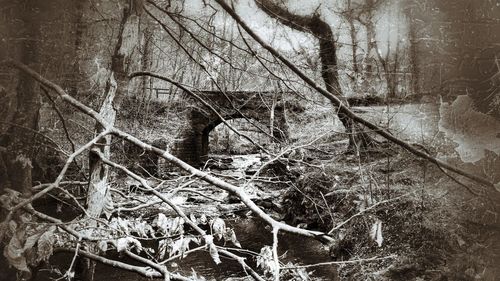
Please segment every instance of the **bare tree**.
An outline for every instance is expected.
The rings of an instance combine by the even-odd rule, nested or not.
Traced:
[[[283,24],[300,31],[312,34],[317,38],[319,47],[319,56],[321,60],[321,74],[327,91],[338,97],[346,106],[350,106],[342,93],[338,76],[338,67],[336,50],[337,50],[333,31],[329,24],[323,20],[318,10],[315,11],[313,15],[307,16],[296,15],[290,12],[287,8],[275,3],[271,0],[256,0],[257,5],[270,16],[278,20]],[[349,136],[350,149],[359,148],[365,148],[373,145],[374,141],[367,133],[363,132],[361,128],[356,126],[349,117],[339,110],[338,116],[346,129]]]
[[[227,89],[242,87],[246,78],[276,85],[270,102],[262,101],[263,108],[270,109],[270,117],[265,110],[263,116],[269,119],[270,131],[262,130],[272,137],[278,121],[273,109],[283,106],[284,87],[300,83],[316,91],[331,102],[348,132],[351,145],[368,146],[373,142],[360,128],[367,128],[425,161],[493,188],[493,183],[434,157],[426,149],[403,140],[357,114],[348,106],[339,84],[337,54],[333,28],[326,22],[319,8],[311,15],[297,15],[287,10],[286,5],[268,0],[260,0],[257,5],[271,17],[292,28],[312,35],[318,40],[321,75],[326,89],[308,75],[254,32],[224,0],[215,0],[238,25],[239,37],[228,29],[232,21],[225,22],[222,32],[211,27],[212,19],[182,17],[181,13],[174,16],[169,9],[171,2],[148,3],[147,14],[168,36],[159,36],[153,28],[147,31],[139,29],[143,8],[142,1],[119,0],[120,16],[118,21],[110,20],[116,39],[110,47],[110,68],[106,75],[107,84],[98,95],[102,103],[94,109],[72,95],[75,89],[66,90],[57,83],[46,78],[37,61],[36,44],[28,40],[18,61],[0,61],[0,67],[18,75],[17,104],[9,114],[9,137],[1,136],[0,163],[0,183],[6,192],[0,195],[2,211],[0,238],[6,258],[17,270],[26,272],[58,251],[68,253],[73,256],[65,272],[59,272],[60,278],[73,279],[77,258],[82,258],[83,272],[77,272],[77,279],[93,280],[94,261],[147,277],[168,280],[193,280],[198,275],[187,276],[169,266],[175,261],[189,255],[208,253],[216,265],[226,261],[221,256],[237,261],[242,271],[256,280],[279,279],[283,272],[293,270],[295,265],[284,265],[278,251],[281,241],[279,234],[286,232],[333,245],[342,239],[338,232],[349,223],[366,214],[372,215],[383,205],[400,200],[402,196],[376,202],[367,203],[356,212],[352,213],[341,223],[334,223],[323,231],[296,227],[278,220],[256,203],[244,188],[260,179],[265,169],[280,161],[289,161],[284,155],[301,154],[300,164],[306,164],[323,174],[330,173],[323,166],[305,162],[303,150],[331,132],[303,143],[291,144],[275,152],[249,137],[256,147],[268,153],[269,158],[250,179],[221,176],[209,170],[198,169],[181,160],[166,149],[150,145],[143,135],[132,134],[120,128],[119,112],[122,101],[138,81],[144,93],[147,79],[156,79],[190,97],[185,104],[173,108],[180,111],[186,106],[198,106],[218,118],[237,134],[238,130],[228,123],[227,115],[207,100],[197,95],[201,87],[214,87],[228,95]],[[86,116],[85,125],[92,131],[73,145],[55,179],[49,182],[37,183],[30,182],[29,149],[38,125],[39,96],[37,91],[40,86],[49,94],[56,96],[50,100],[67,105],[79,116]],[[181,192],[196,194],[211,202],[224,201],[204,191],[209,189],[224,197],[227,193],[269,226],[272,239],[271,245],[263,245],[256,259],[265,259],[263,271],[246,262],[243,254],[249,251],[228,247],[227,243],[240,247],[233,229],[216,215],[208,219],[172,199]],[[110,150],[117,140],[138,147],[140,151],[162,159],[178,170],[162,178],[140,176]],[[64,221],[41,210],[33,202],[50,196],[78,208],[80,216]],[[38,39],[36,7],[41,3],[28,1],[26,6],[16,5],[16,14],[23,14],[27,27],[20,36]],[[84,158],[89,151],[90,182],[68,180],[69,166],[79,158]],[[395,258],[388,257],[326,262],[319,265],[369,262]],[[126,186],[113,179],[132,182],[147,194],[136,195],[125,191]],[[338,193],[352,194],[354,190],[340,189],[322,196],[324,208],[333,219],[332,209],[324,198]],[[151,65],[166,57],[173,60],[166,70],[154,72]],[[77,198],[69,187],[89,185],[87,198]],[[159,242],[159,248],[147,249],[141,244],[143,240]],[[165,46],[178,48],[157,57],[154,53]],[[350,26],[354,54],[356,33],[353,20]],[[141,32],[147,33],[144,46],[136,46]],[[16,185],[27,191],[24,196],[8,188]],[[221,63],[213,70],[206,67],[212,60]],[[349,1],[350,14],[354,16],[354,1]],[[142,58],[133,58],[137,50],[142,50]],[[111,198],[125,198],[114,206]],[[239,27],[255,40],[246,39]],[[8,89],[0,87],[0,95],[6,94]],[[265,49],[266,55],[256,47],[257,43]],[[57,130],[67,130],[61,124],[57,123]],[[142,218],[143,213],[154,214],[149,218]],[[159,40],[171,39],[158,47]],[[375,230],[381,235],[381,222]],[[9,181],[12,174],[18,182]],[[241,60],[233,58],[243,53]],[[207,5],[207,9],[221,10]],[[279,184],[290,184],[279,179]],[[202,209],[195,203],[192,208]],[[19,169],[9,175],[11,169]],[[214,242],[218,236],[221,243]]]
[[[100,108],[99,113],[105,120],[108,126],[114,126],[116,119],[117,112],[125,95],[127,94],[129,81],[127,77],[131,62],[131,58],[134,44],[137,43],[139,24],[139,18],[141,14],[142,6],[141,1],[126,1],[122,13],[121,21],[118,32],[118,37],[111,60],[111,67],[105,90],[106,94]],[[109,166],[104,163],[99,155],[110,158],[111,154],[110,148],[112,139],[111,135],[107,135],[98,141],[91,149],[89,155],[89,168],[90,166],[89,187],[87,193],[87,213],[91,218],[98,219],[104,212],[109,218],[110,212],[106,207],[112,205],[111,194],[109,190]],[[90,259],[83,259],[84,264],[82,275],[82,280],[94,280],[94,276],[95,262],[91,262]],[[96,127],[96,134],[102,133],[110,129],[97,122]],[[91,225],[95,226],[96,222],[92,220]]]
[[[7,129],[0,137],[0,160],[3,160],[0,166],[3,167],[0,179],[2,188],[9,187],[21,191],[27,195],[31,193],[32,180],[31,173],[32,160],[35,155],[34,142],[37,138],[39,111],[41,104],[41,100],[37,83],[36,83],[22,72],[17,75],[17,79],[13,79],[10,81],[17,81],[17,86],[15,90],[11,87],[0,87],[3,95],[14,96],[13,105],[8,109],[13,110],[8,120]],[[11,26],[9,29],[19,51],[18,57],[20,61],[29,65],[35,69],[39,69],[40,14],[35,11],[39,11],[43,5],[37,1],[26,1],[23,5],[16,3],[12,6],[7,8],[11,8],[19,22],[14,22],[15,26],[20,23],[22,27]],[[12,54],[4,54],[12,56]],[[7,93],[11,90],[15,91]]]

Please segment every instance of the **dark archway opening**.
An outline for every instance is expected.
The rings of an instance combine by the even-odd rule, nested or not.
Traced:
[[[202,156],[206,158],[209,154],[226,155],[238,155],[258,153],[259,151],[258,147],[257,147],[244,137],[237,134],[228,126],[220,121],[209,123],[209,125],[202,131]],[[277,128],[274,130],[277,137],[273,138],[263,130],[269,130],[269,128],[258,128],[249,121],[243,118],[235,118],[227,121],[231,126],[261,145],[266,146],[273,142],[283,139],[283,134],[280,129]]]
[[[232,114],[224,114],[224,119],[232,123],[230,127],[236,127],[240,131],[254,139],[254,142],[264,146],[268,143],[277,143],[286,142],[289,136],[284,107],[279,102],[274,109],[274,115],[269,112],[270,108],[264,107],[259,99],[258,101],[248,102]],[[172,154],[191,165],[200,167],[206,164],[210,150],[210,143],[218,144],[222,138],[220,132],[213,135],[214,140],[211,140],[212,131],[218,132],[223,129],[214,129],[222,124],[222,127],[226,127],[218,116],[202,109],[193,108],[189,116],[189,123],[181,130],[178,140],[172,147]],[[247,138],[243,137],[235,138],[239,135],[227,128],[226,132],[227,146],[225,154],[249,153],[246,151],[240,151],[233,148],[239,146],[248,148],[258,152],[258,148],[252,143],[240,143]],[[211,150],[223,152],[219,146]]]

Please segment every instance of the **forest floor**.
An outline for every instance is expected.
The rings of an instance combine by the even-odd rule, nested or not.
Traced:
[[[494,197],[472,195],[465,187],[457,184],[436,167],[415,158],[407,152],[384,145],[376,151],[366,152],[363,157],[348,153],[338,153],[338,145],[330,147],[331,156],[325,159],[326,146],[322,146],[322,152],[308,153],[314,167],[306,167],[289,162],[278,162],[265,169],[255,182],[244,187],[252,199],[276,219],[311,229],[327,232],[335,228],[333,234],[338,242],[325,246],[329,251],[318,251],[317,255],[332,261],[362,260],[358,263],[341,264],[337,268],[340,280],[495,280],[500,274],[500,223]],[[173,199],[187,213],[195,216],[220,217],[231,220],[248,218],[249,213],[247,208],[225,192],[206,184],[192,186],[193,192],[184,192],[176,194]],[[208,171],[238,186],[243,186],[262,164],[260,155],[214,157]],[[174,216],[168,206],[154,206],[140,212],[143,217],[155,217],[160,212]],[[378,222],[380,227],[380,238],[372,233]],[[374,262],[362,262],[373,257],[388,259]],[[144,202],[151,200],[150,195],[142,194]],[[310,264],[312,260],[297,260],[301,264]],[[165,190],[173,188],[166,183]],[[236,232],[237,237],[246,234]],[[183,183],[176,182],[177,187]]]
[[[275,218],[294,225],[331,233],[337,241],[317,255],[325,255],[329,261],[341,261],[354,260],[359,262],[340,264],[335,267],[340,280],[496,280],[500,274],[500,242],[499,195],[460,178],[466,187],[459,184],[434,165],[418,159],[407,152],[387,143],[382,143],[375,149],[358,154],[345,152],[346,141],[330,109],[325,106],[324,110],[307,110],[299,116],[291,117],[292,142],[298,145],[307,143],[318,136],[318,132],[325,132],[324,137],[312,146],[287,155],[288,159],[275,162],[263,169],[250,185],[246,183],[269,157],[264,155],[228,155],[212,157],[205,170],[238,186],[243,186],[252,199]],[[206,184],[197,184],[192,191],[177,193],[174,200],[189,214],[242,219],[249,215],[247,208],[225,192]],[[449,149],[454,144],[444,141],[435,142],[438,132],[435,126],[428,130],[409,119],[408,106],[403,105],[397,109],[406,123],[396,128],[414,128],[414,134],[425,132],[432,140],[431,153],[436,155],[444,148]],[[170,212],[168,207],[153,205],[142,216],[154,216],[161,212]],[[422,119],[429,119],[429,107],[417,105],[409,110],[417,108]],[[167,182],[163,183],[165,191],[184,182]],[[130,182],[116,182],[127,190]],[[142,194],[142,199],[146,202],[151,199],[149,195]],[[362,261],[374,257],[386,259],[375,261]],[[369,107],[360,109],[362,113],[374,109]],[[302,260],[301,264],[309,264],[312,260]],[[312,271],[321,271],[320,267],[312,267]],[[149,179],[157,184],[162,181],[157,179]]]
[[[468,187],[483,194],[478,196],[470,193],[468,189],[456,183],[435,166],[417,159],[405,151],[392,148],[383,148],[360,157],[349,154],[341,154],[324,167],[326,172],[311,171],[303,174],[297,185],[311,200],[307,202],[295,191],[284,200],[290,200],[290,207],[295,206],[289,218],[296,223],[305,222],[310,226],[326,231],[342,224],[338,229],[339,241],[331,250],[338,260],[348,259],[353,260],[396,255],[395,259],[388,259],[381,262],[364,262],[343,265],[338,268],[341,280],[496,280],[500,274],[500,223],[497,217],[499,197],[495,192],[489,192],[468,182]],[[380,231],[383,241],[379,244],[372,233],[377,222],[381,223]],[[334,208],[331,213],[322,211],[313,212],[307,211],[323,204]],[[351,219],[348,223],[343,224],[347,219]]]

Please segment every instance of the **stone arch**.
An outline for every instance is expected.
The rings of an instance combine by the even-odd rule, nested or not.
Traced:
[[[200,165],[205,161],[209,151],[209,136],[211,131],[216,127],[222,123],[222,120],[214,113],[200,106],[192,106],[189,113],[188,123],[179,134],[178,141],[174,143],[171,151],[173,154],[189,164],[196,166]],[[204,99],[216,105],[219,111],[225,120],[231,120],[245,117],[257,123],[262,130],[270,132],[270,111],[264,103],[273,99],[276,93],[264,92],[226,92],[223,96],[220,92],[214,91],[205,91],[196,93],[202,95]],[[274,114],[273,135],[276,141],[281,142],[288,140],[288,129],[285,116],[285,107],[280,99],[274,109]]]
[[[201,143],[202,141],[201,149],[201,153],[202,157],[209,154],[209,144],[210,134],[215,128],[223,123],[221,119],[216,120],[212,121],[202,130],[202,136]],[[273,133],[272,135],[276,141],[280,142],[284,142],[288,140],[288,132],[285,120],[280,116],[280,122],[273,125]],[[223,118],[227,121],[238,119],[245,119],[241,114],[236,114],[231,116],[226,116]],[[263,120],[256,119],[255,117],[244,116],[251,120],[255,120],[257,122],[262,125],[264,123]],[[264,128],[260,128],[262,133],[269,133],[271,129],[267,126]]]

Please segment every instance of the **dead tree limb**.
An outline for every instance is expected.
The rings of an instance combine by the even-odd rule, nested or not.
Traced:
[[[339,108],[337,109],[355,122],[365,126],[391,142],[405,149],[413,154],[447,170],[451,171],[486,186],[495,188],[493,183],[482,177],[477,176],[453,166],[426,153],[417,149],[407,142],[400,139],[388,132],[388,131],[361,117],[356,114],[335,95],[319,85],[312,79],[310,78],[293,63],[278,52],[277,50],[267,43],[248,26],[232,7],[231,7],[223,0],[215,0],[247,33],[265,49],[281,61],[298,76],[305,82],[319,93],[331,101],[334,105]]]
[[[3,241],[4,236],[7,230],[8,223],[12,218],[14,213],[20,209],[30,204],[35,200],[40,198],[48,193],[55,188],[58,187],[65,175],[70,165],[75,159],[75,158],[86,150],[91,148],[94,145],[102,138],[109,134],[110,130],[106,130],[84,145],[78,149],[72,154],[68,158],[66,162],[55,181],[49,185],[45,188],[11,208],[4,221],[0,225],[0,241]]]
[[[29,75],[40,83],[53,90],[60,95],[62,99],[82,112],[94,119],[100,124],[114,135],[119,137],[140,147],[144,150],[152,152],[192,175],[197,177],[206,182],[237,196],[251,211],[275,229],[307,237],[311,237],[323,242],[329,242],[334,241],[332,237],[322,232],[298,228],[275,220],[252,201],[246,192],[242,188],[226,182],[201,170],[197,169],[176,157],[167,151],[158,148],[148,144],[129,134],[107,123],[106,119],[94,110],[75,99],[68,94],[58,85],[45,78],[38,73],[22,63],[15,61],[8,61],[3,63],[14,67]]]
[[[209,109],[228,127],[236,134],[244,138],[250,142],[255,146],[265,153],[269,153],[267,149],[266,149],[256,142],[251,138],[245,134],[242,133],[229,123],[215,108],[202,98],[198,95],[186,87],[182,84],[167,77],[151,72],[144,71],[142,72],[137,72],[133,73],[128,77],[131,79],[135,77],[143,76],[147,76],[152,77],[169,82],[179,88],[192,97],[200,102]]]
[[[322,19],[320,14],[317,10],[311,16],[305,16],[293,13],[281,5],[276,3],[272,0],[255,0],[257,6],[269,16],[277,20],[284,25],[301,32],[312,34],[317,39],[319,47],[319,56],[321,63],[321,74],[327,91],[331,93],[344,103],[345,106],[349,107],[348,101],[342,91],[339,80],[337,53],[336,55],[337,45],[332,28],[327,22]],[[343,111],[337,111],[337,115],[348,133],[349,141],[349,148],[358,152],[361,148],[365,149],[374,146],[377,142],[368,134],[363,129],[358,127]]]
[[[113,267],[118,268],[124,269],[128,271],[135,272],[143,276],[150,278],[159,278],[163,277],[163,273],[156,270],[151,270],[150,266],[141,266],[133,265],[122,262],[115,260],[110,259],[82,250],[78,250],[78,255],[80,255],[93,260]],[[178,274],[170,273],[169,272],[169,276],[171,280],[177,280],[188,281],[193,279],[185,277]],[[57,251],[75,252],[75,249],[60,248],[55,250]]]
[[[121,170],[131,177],[140,182],[143,186],[147,190],[152,193],[159,198],[168,205],[180,216],[197,232],[204,238],[207,247],[215,247],[215,244],[213,244],[213,237],[209,235],[195,223],[176,205],[168,198],[155,189],[150,186],[145,179],[137,175],[125,167],[109,160],[105,156],[102,152],[96,150],[96,152],[104,163],[108,165]],[[252,277],[256,280],[263,281],[262,277],[259,275],[249,266],[242,260],[242,258],[227,251],[222,249],[218,250],[223,254],[227,256],[235,258],[242,266],[244,269],[249,270]],[[144,262],[158,270],[164,269],[161,265],[155,264],[157,267],[152,266],[154,263],[143,258],[140,259]],[[279,225],[275,226],[279,228]]]

